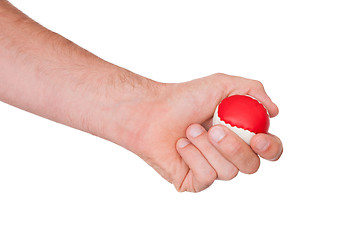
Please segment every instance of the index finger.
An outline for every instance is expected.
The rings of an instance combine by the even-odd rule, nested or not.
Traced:
[[[248,94],[254,97],[264,105],[267,109],[269,113],[270,117],[274,117],[278,115],[279,111],[278,107],[277,106],[271,99],[267,94],[262,83],[256,80],[250,80],[249,78],[250,82],[250,87],[248,91]]]
[[[231,90],[230,88],[230,93],[237,94],[249,95],[255,98],[259,101],[265,106],[269,113],[270,117],[274,117],[278,115],[279,111],[279,110],[277,106],[271,99],[266,92],[263,85],[260,81],[236,76],[227,76],[234,80],[234,84],[232,88]],[[234,85],[236,90],[238,91],[234,91]]]

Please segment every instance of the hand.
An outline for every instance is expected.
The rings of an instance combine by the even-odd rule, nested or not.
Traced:
[[[210,186],[215,179],[224,180],[229,180],[235,177],[239,171],[250,174],[258,170],[260,163],[258,155],[269,160],[277,160],[282,152],[282,143],[276,136],[269,134],[258,134],[254,136],[249,146],[235,134],[226,127],[219,125],[211,127],[213,113],[221,100],[232,94],[248,94],[253,96],[264,104],[272,117],[278,115],[278,108],[270,99],[265,92],[263,86],[260,82],[239,77],[230,76],[223,74],[215,74],[210,76],[188,82],[176,84],[160,84],[154,86],[155,91],[149,96],[139,96],[134,107],[132,103],[126,104],[126,109],[132,109],[128,114],[124,114],[123,118],[129,120],[124,124],[133,129],[128,131],[125,147],[137,154],[142,158],[167,180],[173,184],[178,191],[198,192]]]

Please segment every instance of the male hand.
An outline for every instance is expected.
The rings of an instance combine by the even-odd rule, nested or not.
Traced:
[[[141,157],[159,173],[176,187],[178,191],[198,192],[208,187],[216,180],[231,180],[237,175],[238,171],[249,174],[255,173],[258,169],[260,164],[259,156],[265,159],[274,161],[280,157],[283,147],[279,138],[270,134],[256,134],[251,141],[251,146],[248,145],[234,133],[224,126],[218,125],[211,127],[212,117],[216,107],[227,96],[235,94],[250,95],[258,99],[268,110],[271,117],[278,115],[278,108],[267,95],[261,83],[257,81],[218,73],[210,76],[188,82],[176,84],[159,84],[152,88],[157,88],[150,97],[139,97],[140,101],[127,118],[125,114],[124,119],[136,119],[128,123],[136,128],[128,138],[126,147]],[[131,108],[131,103],[127,107]]]

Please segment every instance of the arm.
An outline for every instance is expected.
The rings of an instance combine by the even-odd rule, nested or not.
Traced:
[[[109,115],[109,108],[118,113],[122,107],[121,103],[131,100],[134,95],[141,96],[153,94],[155,90],[153,81],[111,64],[97,57],[57,34],[46,29],[23,14],[6,1],[0,1],[0,100],[25,110],[60,123],[109,139],[106,127],[102,123],[114,117]],[[112,136],[117,136],[117,143],[122,144],[120,136],[124,135],[120,128],[112,129]]]
[[[46,29],[23,14],[6,1],[0,0],[0,100],[17,107],[52,120],[90,133],[118,144],[137,154],[180,191],[200,191],[208,187],[215,179],[229,180],[236,176],[238,172],[253,173],[257,171],[260,160],[258,155],[266,159],[277,160],[282,153],[282,145],[279,139],[273,135],[259,134],[253,138],[250,146],[226,128],[221,126],[210,127],[212,117],[216,106],[224,98],[231,94],[249,94],[260,100],[267,108],[272,117],[278,114],[278,109],[265,92],[263,86],[257,81],[220,74],[216,74],[203,78],[179,84],[165,84],[153,81],[107,62],[97,57],[57,34]]]

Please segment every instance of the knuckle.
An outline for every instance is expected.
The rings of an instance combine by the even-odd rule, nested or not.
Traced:
[[[209,187],[211,185],[203,186],[205,185],[201,186],[194,186],[192,190],[190,190],[190,192],[195,193],[201,192],[202,191]]]
[[[193,192],[198,192],[202,191],[212,185],[215,180],[217,176],[216,177],[216,172],[213,170],[209,170],[211,171],[206,171],[197,181],[195,186],[193,186]]]
[[[201,152],[206,153],[211,153],[215,150],[213,146],[209,144],[204,143],[200,143],[200,144],[199,148]]]
[[[209,168],[199,172],[195,175],[198,184],[197,185],[199,186],[195,186],[195,189],[199,191],[202,189],[202,190],[208,187],[214,182],[217,177],[217,175],[214,169],[213,168]]]
[[[231,146],[228,146],[229,150],[232,155],[236,155],[241,153],[242,151],[242,145],[240,141],[235,141],[237,140],[233,141],[232,142]]]
[[[254,81],[252,83],[254,87],[254,88],[258,89],[262,89],[260,90],[264,89],[264,86],[260,81],[256,80],[251,80]]]
[[[242,81],[246,81],[249,79],[239,76],[232,76],[233,78],[234,79],[238,81],[244,82]]]
[[[219,175],[219,179],[222,180],[228,181],[231,180],[237,176],[239,171],[237,170],[231,170],[229,171],[228,171],[224,173]]]
[[[205,172],[204,181],[206,184],[206,185],[210,186],[213,183],[217,176],[216,172],[212,169],[210,169]]]
[[[253,174],[257,172],[260,166],[260,161],[258,157],[256,158],[254,158],[249,161],[248,162],[247,166],[246,167],[246,171],[243,173],[249,174]]]
[[[219,73],[215,73],[211,75],[214,77],[219,78],[227,76],[226,74],[218,72]]]

